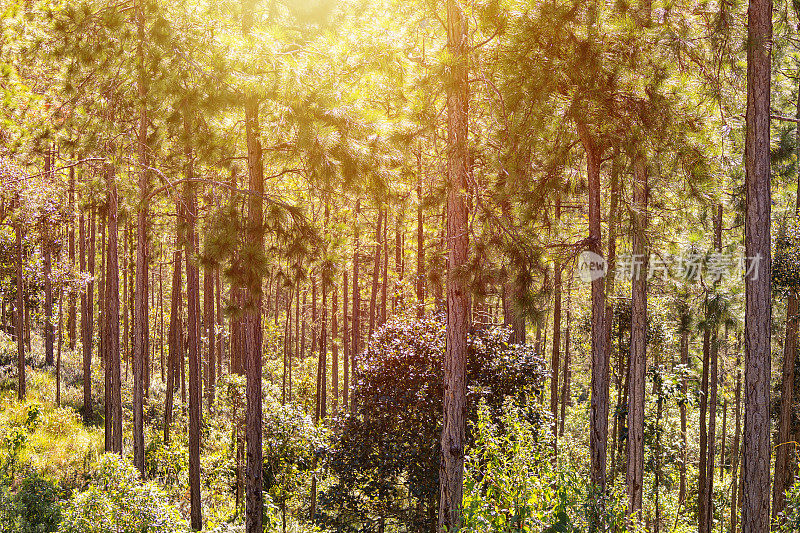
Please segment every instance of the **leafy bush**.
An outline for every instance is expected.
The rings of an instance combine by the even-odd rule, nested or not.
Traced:
[[[16,520],[15,531],[22,533],[46,533],[56,531],[61,520],[61,506],[57,487],[51,482],[34,473],[26,477],[17,492],[12,498],[13,511]]]
[[[788,533],[800,531],[800,478],[796,478],[793,486],[789,488],[786,493],[785,504],[785,508],[776,519],[775,530]]]
[[[153,482],[142,483],[138,470],[127,460],[115,454],[104,454],[98,462],[93,479],[88,489],[73,496],[63,511],[63,519],[59,532],[65,533],[175,533],[188,531],[177,509],[168,503],[166,496]]]
[[[504,403],[500,416],[494,420],[487,405],[479,406],[477,419],[472,425],[475,441],[468,451],[465,467],[464,512],[461,533],[521,533],[525,532],[562,533],[582,533],[589,530],[589,516],[599,516],[599,523],[595,531],[626,532],[624,499],[613,495],[600,499],[587,488],[584,478],[570,469],[559,470],[555,467],[551,440],[545,435],[547,426],[531,422],[525,408],[509,400]]]
[[[330,449],[325,454],[325,466],[334,476],[332,485],[321,492],[317,519],[331,529],[339,531],[379,531],[382,521],[387,529],[393,524],[401,524],[410,531],[429,531],[435,526],[438,506],[438,478],[443,389],[443,362],[445,347],[445,324],[433,318],[415,319],[394,318],[388,321],[373,337],[366,352],[357,359],[353,394],[354,412],[344,414],[336,421]],[[522,402],[542,384],[546,374],[544,362],[527,345],[508,345],[506,329],[494,328],[474,332],[469,339],[467,416],[474,419],[479,401],[483,400],[490,410],[498,410],[506,397],[516,397]],[[541,410],[537,405],[529,410],[532,422],[540,424]]]

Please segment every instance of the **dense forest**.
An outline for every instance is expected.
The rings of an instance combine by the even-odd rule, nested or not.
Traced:
[[[800,362],[797,356],[800,280],[800,3],[764,0],[625,0],[0,0],[0,531],[25,533],[328,532],[641,532],[756,533],[800,531]]]

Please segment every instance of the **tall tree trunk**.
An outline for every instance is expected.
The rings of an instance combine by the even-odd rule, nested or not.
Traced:
[[[42,251],[43,267],[44,289],[44,308],[45,364],[52,367],[54,363],[54,337],[53,310],[52,267],[52,261],[50,227],[49,220],[45,217],[42,223]],[[55,154],[52,146],[49,146],[45,157],[45,175],[47,180],[52,183],[54,179],[53,162]]]
[[[182,348],[180,329],[180,320],[179,316],[182,284],[182,264],[180,246],[182,239],[179,232],[177,240],[178,246],[173,255],[173,274],[171,294],[170,321],[168,335],[168,342],[169,346],[166,391],[164,431],[164,444],[170,444],[170,428],[173,415],[175,384],[178,363],[182,358]],[[179,202],[176,210],[181,211]]]
[[[628,513],[635,516],[641,512],[642,506],[644,463],[644,427],[645,405],[646,365],[647,278],[647,241],[646,234],[648,222],[648,180],[646,164],[641,154],[634,158],[635,181],[633,194],[634,198],[633,227],[633,256],[635,261],[642,260],[642,270],[633,270],[631,316],[630,385],[628,411],[628,444],[626,481],[629,501]]]
[[[214,266],[205,266],[203,271],[204,279],[204,288],[203,292],[204,302],[204,319],[205,333],[207,340],[206,367],[207,373],[207,387],[206,391],[208,408],[210,412],[213,408],[215,397],[216,377],[216,366],[215,361],[216,357],[215,334],[214,293]]]
[[[359,289],[359,258],[360,250],[359,229],[360,199],[356,200],[354,219],[354,242],[353,265],[353,274],[352,317],[352,333],[351,354],[351,372],[354,376],[356,372],[356,356],[360,353],[361,345],[361,334],[360,309],[361,301]],[[352,400],[350,404],[351,411],[355,409]]]
[[[24,300],[23,259],[23,223],[18,220],[15,224],[16,248],[16,319],[15,332],[17,339],[17,362],[18,384],[18,400],[24,401],[26,397],[26,378],[24,338],[25,334],[24,319]],[[17,197],[16,207],[21,210],[23,206]]]
[[[90,275],[90,280],[87,285],[87,299],[86,303],[88,320],[87,320],[84,343],[85,343],[84,352],[84,394],[86,394],[87,382],[88,380],[89,394],[89,405],[91,406],[91,371],[92,355],[94,339],[94,300],[96,249],[95,250],[96,236],[96,211],[94,207],[90,210],[88,230],[89,234],[87,267]],[[88,346],[88,361],[86,356]],[[91,415],[91,407],[88,413]]]
[[[570,278],[567,291],[566,320],[566,330],[564,342],[564,357],[563,376],[561,394],[560,419],[560,424],[559,435],[563,437],[565,428],[565,414],[566,406],[569,401],[569,389],[571,356],[570,351],[570,335],[571,313],[571,303],[572,283]]]
[[[770,432],[771,310],[771,253],[770,230],[771,193],[770,188],[770,89],[772,26],[772,0],[750,0],[748,12],[747,81],[747,95],[745,161],[746,173],[745,240],[746,256],[757,263],[745,280],[745,416],[744,429],[742,527],[745,533],[765,532],[769,530],[770,507]]]
[[[421,155],[419,151],[417,154],[417,166],[418,170],[417,181],[417,247],[416,282],[415,286],[416,290],[417,306],[417,317],[421,319],[424,315],[425,283],[425,242],[423,221],[424,219],[424,202],[422,190],[422,174]]]
[[[109,163],[105,171],[108,183],[107,214],[108,230],[106,261],[105,289],[104,336],[104,348],[106,352],[106,371],[110,377],[106,380],[111,386],[111,407],[110,411],[112,423],[112,450],[122,455],[122,420],[120,342],[119,321],[119,278],[118,245],[118,197],[115,170]]]
[[[678,498],[679,506],[685,504],[687,492],[687,480],[686,467],[688,459],[687,418],[687,412],[686,399],[679,403],[680,416],[681,438],[682,443],[679,479],[679,493]],[[688,317],[682,317],[680,349],[680,360],[685,369],[688,368],[688,342],[689,330]],[[686,375],[682,380],[681,388],[684,399],[688,391],[688,385]]]
[[[263,508],[262,457],[262,332],[261,321],[262,279],[259,265],[252,265],[253,272],[249,276],[252,282],[246,289],[243,322],[245,335],[246,373],[246,397],[247,457],[245,491],[246,495],[245,524],[247,533],[262,533]],[[264,185],[262,151],[259,121],[259,103],[255,95],[247,94],[245,98],[245,122],[249,176],[248,218],[247,222],[246,239],[249,246],[256,250],[261,250],[263,246],[263,203]],[[243,0],[242,34],[249,40],[256,0]]]
[[[590,425],[591,480],[594,490],[604,493],[606,484],[606,462],[608,409],[607,383],[608,377],[608,360],[605,342],[605,286],[603,277],[599,277],[591,282],[592,318],[591,351],[592,355]],[[601,213],[600,209],[601,185],[600,175],[601,151],[590,134],[586,126],[579,124],[578,130],[587,156],[589,209],[589,250],[599,256],[601,252]]]
[[[384,210],[379,208],[378,213],[378,219],[376,228],[374,249],[373,256],[373,263],[372,286],[370,297],[369,318],[369,324],[368,343],[372,336],[375,330],[377,306],[377,296],[379,288],[379,277],[382,258],[381,248],[382,242],[382,226],[384,218]]]
[[[342,338],[343,350],[342,359],[343,366],[342,399],[342,410],[347,411],[349,404],[350,368],[349,360],[350,356],[349,329],[348,312],[348,273],[346,267],[343,270],[343,279],[342,288],[343,292],[342,307]]]
[[[703,338],[703,364],[701,381],[700,402],[699,444],[700,450],[698,484],[698,533],[706,532],[706,526],[705,522],[707,517],[706,508],[707,499],[706,495],[707,485],[706,481],[708,454],[708,409],[711,342],[711,328],[707,323]],[[709,315],[708,308],[709,302],[706,294],[705,308],[707,317]]]
[[[710,533],[713,528],[713,487],[716,433],[716,419],[718,388],[719,310],[707,308],[706,323],[706,328],[710,330],[710,335],[704,336],[704,343],[710,343],[704,347],[704,362],[708,359],[708,374],[704,383],[703,397],[708,396],[707,406],[708,410],[708,434],[706,438],[707,456],[705,461],[701,461],[701,468],[704,462],[705,471],[701,473],[701,479],[705,486],[700,490],[700,494],[704,499],[699,508],[704,514],[699,521],[700,533]],[[715,236],[714,243],[717,252],[721,254],[722,205],[718,204],[714,217]]]
[[[71,268],[75,267],[76,254],[75,237],[75,166],[69,168],[68,212],[69,213],[68,234],[68,261]],[[67,327],[69,338],[69,349],[74,350],[76,345],[77,315],[76,309],[77,303],[77,295],[75,289],[71,288],[68,295],[68,312]]]
[[[59,293],[58,329],[58,338],[56,364],[56,404],[59,408],[61,405],[61,356],[63,340],[63,286]]]
[[[446,83],[448,128],[447,199],[447,245],[448,249],[446,349],[444,367],[444,409],[439,477],[440,483],[439,530],[451,531],[460,527],[462,507],[465,429],[467,336],[469,328],[470,299],[463,270],[467,264],[469,247],[467,198],[468,152],[467,144],[469,107],[468,62],[468,22],[456,0],[447,0],[447,18],[448,50],[453,60]]]
[[[737,529],[738,509],[741,502],[738,498],[740,492],[739,481],[739,471],[741,452],[740,448],[741,430],[741,388],[742,384],[741,361],[741,351],[740,334],[737,334],[736,380],[736,384],[734,404],[735,416],[735,431],[731,454],[732,459],[731,476],[732,480],[731,493],[731,500],[730,533],[736,533]]]
[[[338,288],[334,286],[332,295],[331,314],[331,348],[332,356],[331,375],[332,381],[331,385],[332,389],[332,405],[333,413],[338,413],[339,387],[339,356],[338,345],[336,339],[338,335]]]
[[[380,315],[378,323],[378,326],[382,326],[387,318],[388,276],[389,249],[387,236],[388,222],[388,211],[384,208],[384,219],[382,241],[382,246],[383,256],[382,260],[381,289],[381,298]]]
[[[216,344],[217,358],[217,375],[222,378],[223,374],[224,338],[224,320],[223,311],[221,303],[222,285],[219,267],[215,267],[214,272],[216,290],[215,294],[216,300],[216,325],[215,336],[217,340]]]
[[[147,145],[147,137],[148,123],[146,101],[148,91],[144,53],[145,30],[144,23],[144,0],[139,0],[136,4],[138,79],[138,95],[140,103],[137,144],[138,160],[140,166],[138,182],[139,202],[137,209],[136,280],[134,311],[133,372],[133,463],[143,476],[145,475],[144,414],[143,410],[146,360],[149,352],[148,253],[148,211],[149,179]]]
[[[184,209],[186,225],[186,233],[184,242],[186,259],[187,325],[189,372],[189,434],[188,439],[191,528],[197,532],[202,529],[202,516],[200,486],[200,431],[202,404],[201,350],[200,327],[200,275],[197,257],[197,240],[196,226],[198,205],[194,177],[194,155],[191,146],[192,138],[190,113],[187,108],[184,120],[184,126],[187,143],[185,148],[186,166],[186,182],[184,192]]]
[[[91,382],[89,378],[91,365],[90,345],[87,341],[87,332],[89,321],[88,313],[89,283],[87,283],[86,289],[81,292],[80,300],[81,322],[81,336],[83,359],[83,411],[84,421],[88,421],[91,416]],[[82,273],[86,271],[86,230],[85,217],[82,210],[79,215],[79,269]]]
[[[551,371],[550,405],[552,416],[552,422],[553,444],[557,454],[557,448],[559,392],[560,343],[561,313],[562,266],[559,262],[554,265],[554,284],[553,339],[552,348]]]

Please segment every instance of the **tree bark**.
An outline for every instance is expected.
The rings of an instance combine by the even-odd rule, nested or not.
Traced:
[[[465,430],[467,338],[469,327],[470,300],[464,270],[468,262],[469,243],[467,198],[468,154],[467,144],[469,107],[468,21],[456,0],[447,0],[447,44],[452,60],[448,79],[446,83],[448,128],[447,195],[447,246],[448,250],[446,347],[444,367],[444,408],[439,478],[440,482],[440,497],[438,525],[440,531],[452,531],[460,526],[462,509]]]
[[[243,316],[246,378],[246,395],[247,459],[245,481],[245,524],[247,533],[262,533],[263,510],[262,455],[262,337],[261,317],[262,297],[262,278],[259,265],[251,265],[252,271],[249,277],[253,282],[246,288]],[[261,250],[263,246],[263,200],[264,188],[263,165],[259,120],[259,103],[255,95],[247,94],[245,98],[245,124],[249,177],[248,216],[245,242],[254,250]],[[243,0],[242,34],[249,40],[255,6],[255,0]]]
[[[628,444],[626,481],[629,502],[628,513],[635,516],[641,513],[642,507],[644,465],[644,434],[646,366],[647,278],[647,241],[646,234],[648,222],[648,179],[646,165],[642,155],[637,155],[634,160],[635,181],[633,194],[634,198],[633,227],[633,262],[641,260],[641,270],[633,269],[631,316],[630,382],[628,412]]]
[[[134,464],[144,478],[145,473],[144,424],[144,404],[145,366],[149,347],[149,313],[148,296],[149,288],[148,265],[149,259],[148,214],[149,177],[147,149],[147,136],[148,124],[146,100],[148,90],[146,77],[144,53],[143,48],[145,39],[144,10],[143,0],[138,0],[136,6],[138,81],[138,94],[140,105],[137,145],[138,161],[140,166],[138,182],[139,202],[137,209],[136,280],[134,310],[133,369],[133,452]]]
[[[382,226],[384,218],[384,213],[383,209],[379,209],[375,237],[375,242],[373,254],[373,262],[372,287],[370,297],[368,342],[370,341],[375,330],[377,306],[378,305],[377,298],[379,287],[379,278],[382,259],[381,247],[382,243]]]
[[[173,274],[171,294],[170,321],[168,335],[168,342],[169,346],[168,357],[164,430],[164,444],[170,444],[170,428],[172,420],[174,404],[175,381],[178,363],[182,358],[182,349],[179,314],[182,288],[182,256],[179,246],[173,254]],[[182,239],[179,232],[176,244],[180,245]],[[180,213],[180,204],[176,208]]]
[[[343,271],[343,281],[342,288],[343,292],[342,307],[342,326],[343,360],[342,405],[342,410],[347,411],[349,404],[350,370],[350,352],[349,333],[348,308],[348,273],[346,267]]]
[[[119,313],[118,222],[118,196],[114,166],[109,164],[106,169],[106,175],[108,183],[107,210],[108,234],[107,242],[105,287],[104,338],[104,345],[106,352],[106,371],[110,377],[106,380],[111,386],[111,423],[112,451],[122,454],[122,417],[121,384]]]
[[[360,250],[359,227],[358,219],[360,212],[360,199],[356,200],[354,219],[354,241],[353,264],[353,272],[352,319],[352,342],[350,347],[351,351],[351,366],[350,370],[353,376],[355,376],[356,370],[356,356],[360,353],[361,345],[361,339],[360,332],[361,328],[360,315],[360,304],[361,306],[359,287],[359,258]],[[352,400],[350,403],[351,412],[355,409]]]
[[[417,165],[418,169],[417,182],[417,250],[416,281],[417,317],[421,319],[424,315],[425,285],[425,248],[424,227],[423,223],[424,217],[424,201],[422,191],[422,174],[421,155],[418,151],[417,156]]]
[[[203,276],[204,288],[203,292],[204,304],[204,319],[205,335],[207,340],[206,361],[207,380],[206,385],[206,390],[208,410],[212,411],[215,399],[216,373],[215,319],[214,306],[214,267],[209,265],[204,267],[203,272]]]
[[[188,438],[191,529],[198,531],[202,529],[202,516],[200,486],[200,431],[202,404],[202,394],[200,320],[200,274],[197,259],[197,239],[196,227],[198,204],[194,182],[194,157],[191,145],[191,119],[187,108],[184,124],[187,145],[185,149],[187,182],[184,191],[184,206],[186,235],[184,240],[186,261],[187,323],[187,335],[189,371],[189,434]]]
[[[680,416],[681,438],[682,446],[679,479],[679,492],[678,499],[679,505],[684,505],[686,500],[687,490],[687,483],[686,466],[688,459],[687,418],[687,400],[686,395],[688,391],[687,377],[683,377],[681,387],[684,400],[679,403]],[[689,331],[688,316],[681,317],[682,323],[681,322],[680,360],[685,369],[688,369],[688,341]]]
[[[740,493],[739,480],[739,471],[741,452],[740,448],[741,430],[741,388],[742,384],[741,361],[741,345],[739,336],[737,343],[736,369],[737,369],[735,396],[734,402],[735,416],[735,428],[734,439],[731,453],[732,459],[731,475],[732,479],[731,494],[731,500],[730,533],[737,533],[738,506],[742,503],[738,498]]]
[[[26,378],[24,338],[25,334],[24,319],[24,295],[23,264],[23,224],[19,219],[15,223],[16,251],[16,307],[15,311],[16,320],[15,331],[17,339],[17,362],[18,384],[18,401],[24,401],[26,397]],[[21,203],[17,196],[16,207],[21,210]]]
[[[605,343],[605,286],[603,277],[599,277],[591,283],[592,317],[592,360],[590,419],[591,482],[595,490],[604,493],[606,485],[606,463],[608,412],[609,408],[607,391],[608,369],[608,361]],[[600,175],[601,151],[590,134],[586,126],[579,124],[578,129],[587,156],[589,209],[589,251],[601,256],[601,213],[600,209],[601,185]]]
[[[42,222],[42,252],[44,287],[44,313],[45,353],[45,364],[52,367],[54,363],[54,340],[53,307],[53,294],[51,274],[52,274],[52,261],[50,227],[50,223],[46,215]],[[51,182],[54,180],[53,161],[55,155],[52,146],[49,146],[46,153],[45,160],[45,175],[47,180]]]
[[[551,428],[553,435],[553,445],[557,455],[557,448],[559,393],[559,376],[561,339],[560,335],[561,321],[561,313],[562,265],[557,262],[554,266],[554,287],[553,336],[551,366],[550,407],[552,415],[552,421]]]
[[[755,262],[753,271],[745,277],[745,416],[744,429],[742,527],[745,533],[767,532],[769,528],[770,508],[770,415],[769,411],[771,356],[771,253],[770,230],[771,193],[770,188],[770,90],[772,23],[772,0],[750,0],[748,9],[747,90],[745,161],[746,173],[745,240],[746,256]]]
[[[68,261],[71,268],[75,267],[76,254],[75,231],[75,166],[69,168],[68,212],[69,216],[68,231]],[[77,301],[77,295],[75,289],[71,288],[68,294],[68,310],[67,329],[69,337],[69,349],[74,350],[76,345]]]
[[[331,367],[332,407],[333,413],[338,413],[339,387],[339,354],[338,345],[336,341],[338,334],[338,288],[334,286],[332,294],[331,315],[331,350],[332,356]]]

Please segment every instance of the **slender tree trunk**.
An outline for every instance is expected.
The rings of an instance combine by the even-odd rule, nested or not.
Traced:
[[[565,414],[566,406],[569,401],[569,389],[571,356],[570,351],[570,335],[571,313],[571,279],[569,280],[567,294],[566,317],[566,330],[564,342],[564,356],[563,379],[561,394],[560,423],[559,435],[563,437],[565,429]]]
[[[18,400],[24,401],[26,397],[26,378],[24,338],[25,334],[24,319],[24,295],[23,264],[23,224],[20,220],[15,223],[16,249],[16,321],[15,332],[17,339],[17,362],[18,384]],[[21,203],[17,197],[16,206],[18,209],[22,209]]]
[[[686,466],[688,459],[687,418],[687,411],[686,400],[679,403],[680,416],[681,438],[682,445],[680,466],[679,493],[678,499],[679,505],[685,505],[687,492],[687,481]],[[684,368],[688,368],[688,340],[689,330],[688,319],[681,319],[687,322],[681,324],[680,359]],[[681,386],[684,399],[688,391],[688,386],[687,379],[684,375]]]
[[[74,268],[76,259],[75,232],[75,167],[70,167],[69,172],[68,209],[69,216],[68,231],[68,258],[69,266]],[[68,297],[68,312],[67,327],[69,338],[69,349],[74,350],[76,345],[77,301],[77,295],[73,287],[69,292]]]
[[[331,385],[332,389],[332,404],[333,414],[338,413],[339,387],[339,356],[338,345],[336,341],[338,334],[338,288],[334,286],[332,295],[331,316],[331,341],[332,363],[331,373],[332,381]]]
[[[591,283],[592,315],[592,356],[590,423],[591,480],[594,489],[604,494],[606,483],[607,424],[609,407],[607,393],[608,361],[605,343],[605,286],[603,277],[599,277]],[[585,125],[579,125],[580,136],[587,155],[589,210],[589,251],[601,255],[601,216],[600,207],[601,187],[600,174],[601,152]]]
[[[44,289],[44,308],[45,364],[52,367],[54,363],[54,340],[53,307],[52,272],[52,261],[50,229],[50,224],[46,217],[42,223],[42,251],[43,267]],[[45,157],[45,175],[47,180],[51,182],[54,180],[53,164],[54,152],[52,146],[49,146]]]
[[[87,325],[85,343],[88,348],[88,361],[84,358],[84,365],[88,372],[88,376],[85,370],[84,379],[88,381],[90,388],[91,386],[91,373],[92,353],[94,346],[94,300],[96,249],[95,250],[96,238],[96,212],[93,206],[90,212],[89,225],[89,237],[87,265],[91,280],[87,286],[87,312],[88,318]],[[91,405],[91,388],[90,390],[89,404]],[[86,390],[86,383],[83,388]]]
[[[642,155],[638,155],[634,161],[635,181],[634,185],[633,240],[634,261],[641,259],[643,267],[638,272],[634,269],[632,283],[630,372],[630,386],[628,410],[628,444],[626,480],[629,500],[628,513],[634,516],[641,514],[642,504],[644,465],[644,427],[645,405],[646,365],[647,278],[647,247],[646,234],[648,222],[648,179],[646,165]]]
[[[423,223],[424,219],[424,200],[422,190],[422,176],[421,153],[417,152],[417,166],[418,170],[417,181],[417,247],[416,281],[417,317],[421,319],[424,315],[425,285],[425,246],[424,227]]]
[[[121,380],[119,314],[119,277],[118,244],[118,196],[115,172],[115,168],[109,164],[106,170],[106,174],[108,182],[108,209],[107,213],[108,231],[106,260],[105,291],[105,310],[103,323],[105,328],[104,345],[106,352],[106,368],[110,378],[106,381],[111,384],[111,407],[110,411],[112,422],[112,451],[122,454],[122,415]]]
[[[368,338],[370,341],[375,330],[377,306],[377,296],[379,288],[379,277],[382,258],[381,250],[382,238],[382,226],[384,218],[384,211],[379,208],[378,215],[378,219],[375,236],[375,242],[373,256],[372,290],[370,295],[369,322],[369,331]]]
[[[706,508],[707,499],[706,495],[707,485],[706,481],[708,452],[708,434],[707,417],[708,407],[711,342],[711,327],[707,325],[704,331],[703,344],[703,365],[701,381],[700,402],[699,444],[700,448],[698,484],[698,533],[706,533],[705,521],[707,517]],[[708,317],[708,296],[706,296],[706,314]]]
[[[746,176],[745,237],[746,256],[754,262],[752,270],[745,280],[745,382],[744,392],[745,417],[744,428],[742,526],[744,533],[768,532],[770,513],[770,430],[771,314],[771,253],[770,230],[771,193],[770,188],[770,89],[772,26],[772,0],[750,0],[748,12],[747,81],[747,99],[745,157]]]
[[[343,292],[342,307],[342,323],[343,365],[342,400],[342,409],[346,411],[349,405],[350,369],[349,359],[350,359],[349,327],[348,318],[348,273],[346,267],[343,271],[343,279],[342,288]]]
[[[168,341],[169,347],[166,391],[164,431],[164,444],[170,444],[170,428],[172,420],[174,403],[175,382],[178,363],[182,358],[182,353],[181,335],[179,330],[180,320],[179,316],[182,284],[182,264],[180,248],[178,246],[173,255],[173,274],[171,294],[170,321],[168,335]],[[179,232],[176,244],[180,247],[182,239]],[[180,212],[180,204],[176,208]]]
[[[87,342],[87,333],[89,320],[88,313],[88,294],[89,284],[87,283],[86,289],[81,292],[80,302],[81,320],[81,336],[83,359],[83,411],[84,421],[88,421],[91,416],[91,383],[87,376],[89,374],[91,366],[91,361],[89,348],[90,346]],[[86,238],[85,217],[82,210],[79,215],[79,269],[82,273],[86,271]]]
[[[382,265],[381,300],[380,315],[378,325],[382,326],[385,322],[387,318],[388,278],[388,274],[389,250],[387,234],[388,224],[388,211],[384,208],[384,218],[382,242],[382,248],[383,254]]]
[[[557,454],[558,415],[559,399],[559,375],[561,339],[560,341],[561,315],[562,265],[557,262],[554,266],[554,284],[553,339],[552,348],[551,371],[550,406],[552,416],[552,422],[553,444]]]
[[[741,388],[742,384],[741,361],[741,349],[740,336],[738,336],[736,351],[737,351],[736,364],[736,384],[734,404],[735,416],[735,431],[731,454],[732,459],[731,476],[732,480],[731,493],[731,500],[730,533],[736,533],[737,529],[738,508],[742,501],[738,499],[740,493],[739,480],[739,471],[741,452],[740,448],[741,428]]]
[[[162,383],[165,383],[165,374],[164,329],[164,305],[163,282],[163,261],[159,263],[158,275],[159,283],[158,309],[159,325],[159,336],[160,358],[160,374]],[[162,248],[162,253],[160,254],[163,258],[163,245]]]
[[[246,398],[247,456],[245,490],[246,495],[245,524],[247,533],[262,533],[263,508],[262,455],[262,334],[261,320],[262,300],[262,279],[259,265],[252,265],[251,285],[246,288],[243,322],[245,335]],[[255,95],[245,95],[245,123],[249,180],[248,215],[246,237],[247,243],[259,251],[263,246],[263,203],[264,185],[262,151],[259,121],[259,103]],[[256,0],[243,0],[242,34],[249,40]]]
[[[148,167],[147,142],[148,122],[146,100],[148,90],[143,47],[145,39],[144,12],[145,8],[142,0],[138,0],[136,4],[138,79],[138,94],[140,105],[137,146],[138,160],[140,165],[138,182],[139,202],[137,209],[136,280],[134,312],[133,371],[133,451],[134,465],[145,476],[144,419],[144,404],[145,366],[149,350],[148,259],[148,217],[149,174]]]
[[[215,361],[216,357],[215,334],[214,291],[214,269],[211,265],[204,267],[204,289],[203,293],[204,301],[204,319],[205,333],[207,340],[206,367],[207,373],[207,387],[206,391],[207,397],[208,409],[210,412],[213,408],[215,397],[216,377],[216,366]]]
[[[200,486],[200,431],[202,404],[201,350],[200,327],[200,274],[197,262],[197,238],[196,227],[198,204],[194,180],[194,155],[191,146],[191,125],[190,112],[187,108],[184,125],[187,142],[185,149],[187,182],[184,191],[184,209],[186,225],[185,241],[187,300],[187,326],[189,370],[189,440],[188,445],[189,461],[190,508],[191,526],[194,531],[202,530],[202,516]]]
[[[56,404],[59,408],[61,405],[61,355],[63,340],[63,286],[59,293],[58,329],[58,339],[56,365]]]
[[[465,430],[467,336],[470,325],[469,320],[470,300],[467,284],[462,272],[467,264],[469,247],[467,198],[468,152],[467,144],[469,107],[468,62],[468,22],[456,0],[447,0],[447,21],[448,49],[452,59],[448,80],[446,84],[448,129],[447,200],[447,241],[448,257],[447,280],[447,337],[444,368],[444,417],[441,442],[440,480],[439,531],[450,531],[460,527],[462,507]]]
[[[356,356],[360,353],[361,345],[361,339],[360,332],[361,328],[360,315],[360,304],[361,306],[359,287],[359,262],[360,256],[359,225],[358,220],[360,212],[360,199],[356,200],[354,219],[354,242],[353,265],[353,273],[352,320],[351,366],[351,372],[354,376],[356,372]],[[350,406],[352,412],[354,408],[352,400]]]

